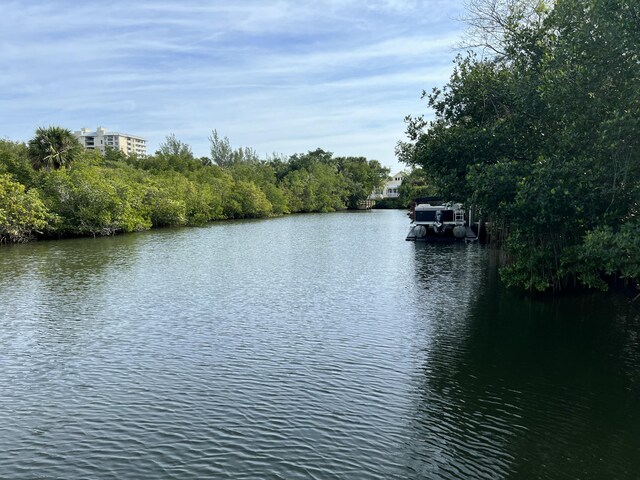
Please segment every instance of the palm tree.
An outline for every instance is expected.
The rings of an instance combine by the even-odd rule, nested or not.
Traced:
[[[60,168],[68,165],[80,154],[82,147],[70,130],[55,126],[51,126],[47,128],[41,127],[36,130],[35,135],[28,143],[28,154],[33,166],[37,169],[44,168],[47,170]]]

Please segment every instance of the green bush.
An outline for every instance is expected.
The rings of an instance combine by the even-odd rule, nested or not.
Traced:
[[[27,191],[24,185],[12,180],[11,176],[7,174],[0,174],[0,243],[7,242],[25,242],[33,238],[37,233],[41,233],[47,226],[48,212],[37,191],[33,189]]]

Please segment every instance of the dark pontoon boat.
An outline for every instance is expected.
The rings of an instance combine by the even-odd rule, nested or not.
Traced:
[[[478,224],[471,223],[471,210],[465,211],[462,204],[453,202],[443,203],[438,198],[428,197],[415,200],[409,214],[412,221],[411,228],[405,240],[410,241],[446,242],[478,240]]]

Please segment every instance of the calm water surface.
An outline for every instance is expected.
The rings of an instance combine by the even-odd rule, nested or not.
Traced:
[[[540,301],[501,288],[490,252],[476,245],[428,246],[403,241],[409,224],[401,211],[376,211],[287,217],[272,220],[216,224],[206,228],[169,230],[110,238],[47,242],[0,248],[0,478],[174,479],[179,478],[287,479],[455,479],[460,478],[635,479],[640,477],[640,314],[625,298],[595,295]]]

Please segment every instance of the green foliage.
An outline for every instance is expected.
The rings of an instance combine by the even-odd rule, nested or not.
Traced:
[[[252,182],[241,181],[237,181],[234,188],[229,196],[227,197],[224,210],[227,218],[258,218],[268,216],[272,213],[272,206],[263,191]]]
[[[146,186],[145,203],[149,209],[151,222],[154,227],[182,226],[187,224],[187,218],[186,203],[178,194],[175,183],[167,178],[155,178],[150,180]]]
[[[607,289],[607,284],[603,276],[613,276],[636,282],[640,279],[640,225],[637,220],[622,224],[617,230],[607,226],[598,227],[587,234],[582,245],[571,252],[574,255],[568,256],[567,262],[583,284],[593,288]]]
[[[202,167],[202,163],[194,158],[190,146],[177,139],[173,133],[166,137],[165,142],[161,144],[155,155],[155,160],[158,164],[163,166],[162,170],[173,170],[181,172],[192,171],[196,170]]]
[[[259,163],[236,163],[228,169],[236,182],[241,181],[247,181],[251,182],[261,190],[264,194],[271,206],[268,210],[270,214],[280,215],[285,213],[289,213],[289,209],[285,195],[282,189],[278,188],[277,184],[276,171],[273,164],[265,162]]]
[[[210,149],[211,155],[211,162],[216,165],[223,167],[227,167],[238,164],[247,163],[258,163],[260,160],[256,151],[249,147],[233,149],[230,144],[228,137],[220,138],[217,130],[213,130],[209,138],[211,145]]]
[[[8,140],[0,140],[0,173],[10,173],[16,181],[28,187],[33,186],[36,175],[28,156],[28,150],[25,144],[17,142],[12,142]]]
[[[0,174],[0,243],[10,242],[15,243],[28,241],[36,234],[41,232],[46,228],[49,215],[36,190],[32,189],[28,191],[23,185],[13,180],[9,174]]]
[[[330,155],[326,156],[324,151],[320,158],[317,151],[304,155],[292,157],[291,170],[283,177],[282,182],[287,200],[292,212],[328,212],[345,209],[344,178],[338,175],[336,166],[330,161]]]
[[[152,157],[128,156],[115,149],[75,151],[75,145],[66,150],[67,131],[53,127],[49,129],[39,129],[37,139],[30,141],[30,146],[6,140],[0,141],[0,172],[3,190],[0,241],[26,241],[38,235],[55,236],[80,235],[110,235],[167,226],[202,225],[215,220],[246,218],[258,218],[295,212],[329,212],[355,205],[383,180],[388,172],[377,162],[358,157],[334,159],[332,154],[321,149],[287,158],[273,155],[270,160],[260,161],[252,149],[226,149],[228,139],[220,140],[215,131],[213,137],[222,153],[229,156],[217,165],[208,160],[194,158],[191,148],[171,134]],[[33,153],[48,140],[47,156],[44,160]],[[32,163],[41,169],[34,171]]]
[[[408,204],[402,203],[399,197],[397,198],[384,198],[376,202],[374,208],[377,209],[406,209]]]
[[[144,190],[141,185],[127,176],[126,172],[94,166],[85,166],[71,170],[62,170],[50,172],[44,179],[41,187],[46,205],[60,217],[54,226],[55,230],[83,235],[111,235],[116,233],[144,230],[151,227],[148,209],[144,208]]]
[[[105,146],[104,158],[105,162],[126,162],[129,158],[127,154],[118,148],[114,148],[110,146]]]
[[[177,139],[174,134],[169,134],[154,155],[145,157],[138,157],[133,155],[127,156],[121,152],[117,151],[106,151],[105,158],[123,161],[137,168],[155,172],[160,172],[175,171],[184,173],[198,171],[203,167],[202,159],[196,159],[193,154],[189,145]]]
[[[346,189],[346,204],[349,209],[356,209],[360,203],[365,200],[375,189],[382,188],[389,173],[389,168],[383,168],[380,163],[374,160],[370,161],[363,157],[340,157],[336,159],[338,170],[344,178]]]
[[[420,168],[414,168],[410,173],[406,175],[398,189],[399,195],[397,199],[391,199],[397,207],[392,208],[407,208],[416,198],[430,196],[434,196],[436,192],[424,170]]]
[[[46,128],[41,127],[36,130],[34,138],[29,141],[28,146],[28,154],[35,169],[57,169],[65,166],[69,166],[82,152],[82,147],[70,130],[54,126]]]
[[[287,162],[277,161],[272,162],[276,177],[282,185],[290,212],[327,212],[350,208],[354,209],[376,189],[383,185],[390,171],[375,160],[369,161],[363,157],[340,157],[334,158],[332,153],[319,149],[291,156]]]
[[[629,0],[589,0],[585,2],[558,1],[552,10],[531,11],[527,18],[523,2],[511,2],[512,9],[496,17],[501,34],[493,38],[496,57],[458,56],[455,70],[448,85],[426,96],[437,117],[430,123],[421,118],[407,118],[409,141],[398,144],[399,159],[429,171],[429,180],[439,195],[477,205],[491,224],[493,238],[503,241],[510,258],[501,275],[508,284],[536,290],[559,289],[575,284],[598,287],[601,274],[616,274],[636,281],[640,280],[635,266],[607,253],[607,247],[617,252],[634,251],[635,243],[627,225],[637,217],[640,188],[640,89],[639,34],[640,3]]]

